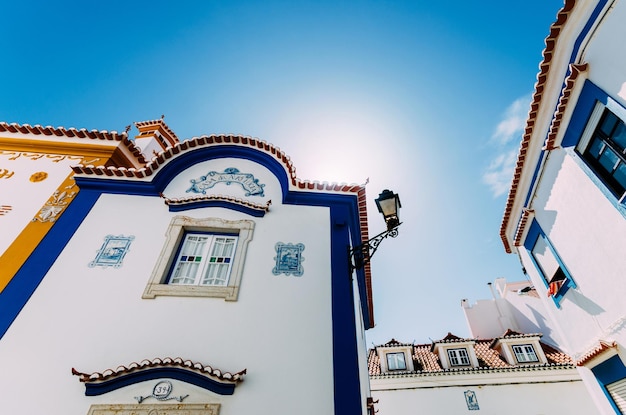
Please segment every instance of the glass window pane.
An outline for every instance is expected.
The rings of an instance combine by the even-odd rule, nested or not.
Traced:
[[[600,130],[607,136],[610,136],[613,129],[615,125],[618,120],[616,116],[611,112],[607,110],[605,113],[605,116],[600,126]]]
[[[596,137],[595,136],[589,147],[588,152],[593,158],[598,159],[605,145],[603,141],[600,139]]]
[[[543,237],[539,236],[532,250],[532,254],[539,266],[545,279],[549,282],[554,275],[556,274],[560,267],[556,258]]]
[[[388,366],[388,370],[406,370],[406,365],[404,353],[390,353],[386,354]]]
[[[614,169],[618,160],[618,156],[607,146],[602,153],[599,159],[600,163],[605,170],[612,173]]]
[[[626,128],[623,122],[620,121],[613,135],[613,140],[619,147],[622,151],[626,148]]]

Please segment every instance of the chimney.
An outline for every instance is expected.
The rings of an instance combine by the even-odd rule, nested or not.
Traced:
[[[162,115],[161,119],[157,120],[139,122],[135,122],[135,125],[139,131],[139,133],[135,138],[135,144],[139,147],[146,158],[151,159],[163,151],[179,143],[179,140],[175,133],[170,129],[164,121]]]

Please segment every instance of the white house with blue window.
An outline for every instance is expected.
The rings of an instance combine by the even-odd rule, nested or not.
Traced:
[[[0,405],[2,413],[21,414],[221,414],[368,414],[369,388],[364,330],[374,325],[369,264],[354,268],[348,254],[350,248],[368,240],[365,186],[321,183],[298,180],[291,160],[276,147],[255,138],[239,136],[202,136],[181,142],[162,120],[135,123],[139,133],[133,141],[124,136],[112,145],[121,146],[105,164],[76,163],[67,174],[75,189],[63,212],[0,292]],[[53,140],[71,139],[69,130],[48,127]],[[112,146],[107,134],[90,138],[90,144]],[[83,142],[69,153],[86,151]]]
[[[598,1],[566,1],[550,30],[535,87],[501,227],[501,236],[506,252],[517,254],[536,291],[544,302],[546,316],[550,321],[560,348],[573,357],[600,413],[607,414],[626,413],[626,277],[626,126],[626,45],[623,41],[626,31],[626,5],[621,1],[602,0]]]

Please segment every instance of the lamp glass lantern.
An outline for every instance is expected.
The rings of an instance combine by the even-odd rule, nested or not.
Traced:
[[[398,195],[391,191],[387,189],[380,193],[378,198],[375,200],[378,210],[382,214],[387,225],[387,229],[391,230],[396,227],[400,224],[398,213],[401,203]]]

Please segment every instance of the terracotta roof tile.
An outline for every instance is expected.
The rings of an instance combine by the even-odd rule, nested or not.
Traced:
[[[588,361],[597,356],[608,350],[613,349],[617,349],[617,344],[615,341],[611,342],[601,340],[575,362],[577,366],[581,366],[585,365]]]
[[[528,368],[542,368],[554,366],[565,367],[573,367],[572,359],[567,355],[544,343],[540,343],[548,362],[547,364],[539,364],[535,363],[520,365],[511,365],[490,345],[497,339],[462,339],[450,333],[438,343],[473,342],[474,348],[479,364],[479,368],[465,368],[443,369],[437,354],[432,351],[432,344],[420,344],[416,345],[401,343],[394,339],[379,347],[412,345],[413,349],[413,359],[415,367],[415,373],[430,373],[484,370],[516,369],[521,367]],[[377,348],[368,350],[368,367],[370,376],[386,376],[394,374],[382,374]],[[523,334],[508,330],[504,337],[510,338],[525,337],[536,337],[540,334]]]
[[[169,206],[181,206],[194,204],[205,201],[224,201],[239,205],[262,212],[268,212],[271,204],[271,200],[264,204],[260,204],[229,196],[221,195],[201,195],[203,196],[198,196],[183,198],[172,198],[172,199],[164,197],[165,204]]]
[[[72,374],[79,377],[80,381],[86,383],[100,382],[131,373],[154,368],[180,368],[195,372],[204,376],[222,381],[237,383],[243,381],[243,378],[246,373],[246,369],[235,373],[225,372],[207,365],[205,365],[180,358],[158,358],[151,360],[143,360],[138,363],[134,362],[126,366],[120,366],[115,369],[108,369],[101,372],[94,372],[90,374],[80,372],[72,367]]]
[[[19,134],[30,134],[44,138],[48,136],[75,138],[90,140],[112,141],[121,143],[135,159],[130,161],[135,165],[142,165],[147,162],[140,150],[128,137],[126,133],[119,133],[115,131],[109,132],[105,130],[92,130],[60,127],[56,127],[35,125],[23,124],[0,122],[0,133],[5,132]]]

